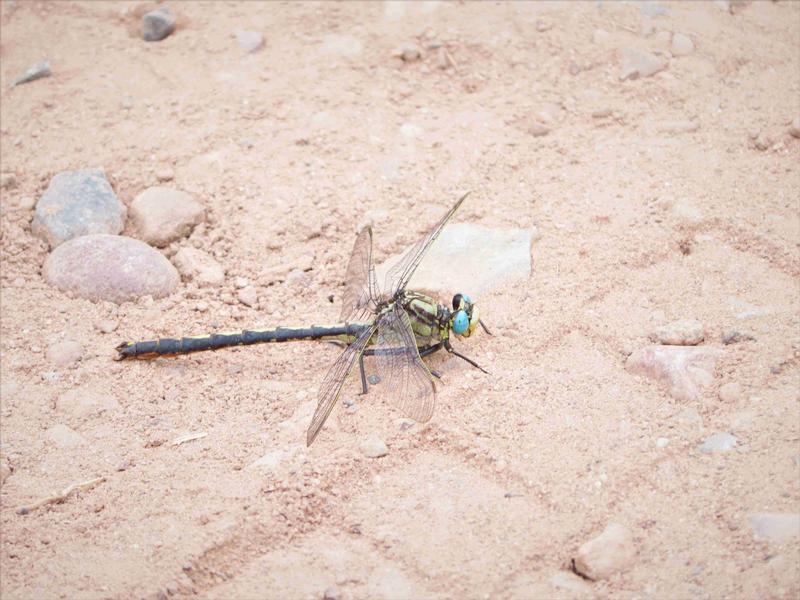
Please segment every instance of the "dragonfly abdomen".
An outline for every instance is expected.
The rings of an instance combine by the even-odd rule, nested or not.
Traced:
[[[235,346],[305,340],[335,340],[351,343],[369,324],[351,323],[327,327],[323,326],[299,327],[281,327],[273,329],[263,329],[244,330],[237,332],[224,332],[199,336],[176,338],[162,338],[155,340],[136,342],[125,342],[116,347],[118,353],[117,360],[123,360],[128,358],[147,359],[163,356],[172,356]]]

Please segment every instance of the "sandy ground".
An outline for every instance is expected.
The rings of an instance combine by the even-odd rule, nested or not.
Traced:
[[[180,29],[162,43],[146,43],[137,37],[137,4],[62,2],[2,2],[1,171],[15,173],[17,186],[2,191],[2,455],[13,471],[2,486],[0,588],[2,598],[321,598],[326,589],[342,598],[542,598],[582,596],[646,598],[796,598],[800,592],[798,538],[782,542],[756,539],[746,517],[753,512],[797,513],[800,505],[799,141],[786,132],[800,112],[800,2],[788,2],[647,4],[581,3],[174,3]],[[493,227],[538,227],[531,279],[495,288],[478,300],[495,337],[477,335],[463,346],[494,373],[490,378],[456,361],[445,362],[436,415],[428,425],[402,429],[399,413],[371,397],[336,411],[316,443],[306,450],[303,436],[322,375],[338,350],[309,344],[260,347],[134,364],[111,361],[118,341],[274,324],[334,321],[344,268],[358,224],[374,221],[377,258],[387,258],[418,237],[466,188],[474,191],[457,220]],[[30,204],[60,170],[102,167],[126,205],[168,166],[175,185],[207,206],[209,221],[166,253],[191,244],[212,252],[228,271],[223,289],[184,285],[168,299],[116,305],[69,298],[46,285],[40,273],[48,248],[30,234]],[[656,382],[625,371],[626,355],[646,344],[653,328],[678,318],[700,319],[707,331],[705,345],[724,350],[712,382],[695,401],[676,401]],[[563,578],[578,548],[613,521],[632,531],[637,556],[620,572],[597,582]],[[619,81],[622,49],[650,50],[669,60],[667,69],[651,77]],[[71,413],[57,408],[59,397],[78,386],[115,397],[119,407],[96,414]],[[408,64],[391,54],[404,42],[443,43],[456,66],[440,70],[436,49]],[[106,480],[59,503],[19,516],[16,509],[70,485],[101,476]],[[67,337],[83,344],[83,360],[58,369],[45,357],[49,345]],[[270,272],[314,255],[307,285],[272,281]],[[696,447],[714,432],[733,432],[741,442],[732,452],[704,455]],[[11,89],[11,80],[46,55],[54,76]],[[247,277],[258,287],[259,305],[252,309],[235,301],[235,277]],[[266,47],[248,56],[232,36],[237,28],[261,31]],[[358,445],[371,435],[384,439],[391,452],[381,460],[363,457]],[[55,446],[46,432],[63,423],[84,439],[74,447]],[[689,35],[695,52],[669,58],[671,32]],[[724,346],[719,336],[734,328],[756,339]],[[168,442],[193,431],[207,436],[175,447]],[[108,319],[120,325],[108,335],[95,327]],[[720,386],[734,382],[741,391],[719,397]]]

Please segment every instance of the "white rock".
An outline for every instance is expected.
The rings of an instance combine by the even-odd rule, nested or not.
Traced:
[[[591,595],[593,592],[592,587],[575,574],[563,571],[559,571],[550,578],[551,585],[557,588],[566,590],[581,595]]]
[[[694,44],[690,36],[677,32],[673,34],[671,44],[670,50],[673,56],[684,56],[690,54],[694,51]]]
[[[748,516],[748,521],[756,536],[778,542],[784,542],[800,536],[800,513],[753,513]]]
[[[59,367],[64,367],[80,360],[83,356],[84,350],[79,342],[72,340],[64,340],[53,344],[47,349],[46,355],[49,362]]]
[[[654,345],[637,350],[630,355],[626,362],[626,369],[631,372],[649,377],[665,383],[668,387],[670,395],[679,400],[693,400],[697,398],[701,388],[709,385],[713,380],[713,374],[716,362],[724,353],[722,350],[705,347],[671,346]]]
[[[709,454],[716,452],[728,452],[734,449],[738,442],[737,438],[733,435],[726,432],[716,433],[708,437],[702,444],[698,446],[698,450],[702,453]]]
[[[691,319],[682,319],[657,328],[651,336],[652,339],[660,344],[668,345],[691,346],[695,346],[704,340],[705,334],[703,326],[699,321]]]
[[[239,45],[246,53],[255,53],[264,47],[264,39],[262,34],[256,31],[242,30],[237,30],[234,34]]]
[[[730,382],[721,386],[718,393],[720,400],[726,403],[734,403],[741,399],[742,393],[741,385],[737,382]]]
[[[187,247],[178,251],[173,258],[173,262],[179,273],[186,279],[195,281],[201,286],[219,286],[223,284],[225,279],[224,271],[222,267],[215,259],[205,252],[195,248]]]
[[[258,298],[256,290],[253,286],[248,286],[238,291],[237,296],[240,302],[245,305],[251,307],[255,307],[258,302]]]
[[[610,523],[600,535],[585,543],[580,547],[574,561],[576,571],[582,575],[592,580],[605,579],[617,572],[625,569],[632,563],[636,553],[632,535],[626,527],[616,523]]]
[[[799,117],[794,118],[790,125],[788,130],[791,136],[796,138],[800,138],[800,115]]]
[[[57,424],[46,431],[46,436],[54,443],[58,446],[64,448],[73,447],[85,444],[86,440],[80,435],[72,429],[65,425],[61,424]]]
[[[630,48],[626,48],[621,51],[620,60],[620,70],[619,79],[623,81],[628,79],[632,80],[641,77],[649,77],[667,68],[666,61],[651,53]]]
[[[172,188],[159,186],[149,188],[138,195],[131,204],[130,215],[141,239],[152,246],[163,247],[176,240],[189,235],[194,227],[205,219],[205,211],[202,205],[195,201],[189,194]]]
[[[84,418],[101,412],[114,410],[119,408],[119,404],[116,398],[109,393],[104,393],[86,388],[78,388],[68,391],[61,395],[56,402],[56,406],[59,411],[75,416],[79,418]]]
[[[369,458],[379,458],[388,455],[389,451],[385,443],[377,438],[373,437],[365,440],[361,443],[360,448],[363,455]]]

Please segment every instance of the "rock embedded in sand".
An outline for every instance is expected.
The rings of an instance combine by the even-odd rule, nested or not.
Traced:
[[[723,354],[722,350],[704,347],[672,346],[653,345],[634,351],[628,358],[625,364],[627,371],[662,381],[668,386],[670,395],[679,400],[693,400],[697,398],[701,388],[710,384],[713,380],[713,372],[717,361]]]
[[[14,173],[0,173],[0,189],[9,189],[15,187],[17,183],[16,177]]]
[[[722,335],[721,338],[722,343],[726,345],[747,341],[752,341],[755,339],[752,335],[735,330],[729,330]]]
[[[617,572],[624,570],[632,563],[636,553],[631,532],[625,527],[616,523],[610,523],[600,535],[583,544],[579,549],[577,555],[574,559],[574,566],[577,573],[592,580],[605,579]]]
[[[691,319],[682,319],[657,328],[651,336],[652,340],[665,345],[696,346],[704,340],[705,334],[703,326],[699,321]]]
[[[673,34],[671,42],[670,51],[673,56],[685,56],[692,53],[695,48],[692,39],[688,36],[679,32]]]
[[[13,470],[10,463],[6,457],[0,457],[0,485],[4,484],[8,477],[12,474]]]
[[[748,521],[756,536],[762,538],[777,542],[785,542],[795,538],[800,537],[800,513],[753,513],[748,516]]]
[[[42,78],[49,77],[52,73],[50,63],[48,59],[44,59],[31,66],[12,83],[12,87],[25,83],[31,82]]]
[[[198,285],[214,287],[222,285],[225,279],[224,271],[222,267],[212,256],[201,250],[189,247],[190,248],[183,248],[177,252],[173,258],[174,263],[181,276],[188,280],[195,281]]]
[[[56,402],[56,408],[61,412],[79,418],[83,418],[97,414],[106,411],[114,410],[119,408],[119,404],[116,398],[109,393],[105,393],[82,387],[73,389],[66,392],[59,397]]]
[[[142,18],[141,28],[142,36],[145,41],[159,41],[164,39],[170,35],[174,31],[176,23],[176,17],[168,7],[161,7],[153,11],[146,13]]]
[[[193,228],[205,219],[205,212],[204,207],[185,192],[167,187],[158,186],[149,188],[138,195],[131,204],[130,214],[134,224],[142,240],[151,245],[163,247],[174,241],[190,234]]]
[[[728,452],[734,449],[738,442],[738,439],[732,434],[725,432],[720,432],[709,436],[703,443],[698,446],[698,449],[701,453],[708,454],[719,452]]]
[[[44,280],[61,290],[92,301],[106,300],[117,303],[134,300],[147,295],[157,299],[171,294],[180,282],[177,271],[163,255],[141,241],[122,236],[100,234],[82,236],[60,245],[46,259],[43,269]]]
[[[800,138],[800,115],[799,117],[794,118],[789,127],[788,131],[790,135],[796,138]]]
[[[47,189],[37,203],[34,217],[31,227],[34,234],[48,242],[52,249],[67,241],[78,237],[93,234],[117,234],[123,229],[126,217],[126,208],[118,199],[101,169],[87,169],[89,170],[63,171],[53,177]]]
[[[649,77],[667,68],[666,61],[651,53],[631,48],[626,48],[621,51],[620,60],[620,72],[619,77],[620,81],[637,79],[641,77]]]
[[[86,440],[74,430],[63,424],[57,424],[46,431],[47,438],[60,448],[67,448],[85,444]]]
[[[257,293],[255,288],[251,286],[247,286],[247,287],[240,289],[237,294],[238,300],[243,304],[250,307],[254,307],[257,305],[258,299]]]
[[[264,47],[264,39],[262,34],[256,31],[244,30],[236,30],[234,33],[235,38],[241,49],[247,53],[255,53]]]
[[[386,456],[389,452],[388,448],[384,442],[378,438],[372,437],[363,441],[360,446],[361,453],[368,458],[378,458]]]
[[[72,340],[64,340],[53,344],[47,349],[46,355],[49,362],[59,367],[64,367],[79,361],[83,356],[84,350],[79,342]]]
[[[719,397],[721,401],[730,404],[734,403],[741,399],[742,393],[741,385],[737,382],[729,382],[721,386],[718,392]]]

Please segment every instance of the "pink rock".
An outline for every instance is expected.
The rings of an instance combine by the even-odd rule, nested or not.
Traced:
[[[710,384],[713,380],[713,373],[716,361],[725,353],[721,350],[708,347],[674,346],[651,345],[633,352],[626,361],[626,370],[661,381],[668,386],[670,395],[679,400],[692,400],[697,398],[701,388]]]
[[[189,234],[195,226],[204,220],[205,214],[203,206],[197,202],[188,194],[182,191],[166,187],[158,186],[149,188],[137,196],[131,205],[130,213],[135,226],[142,240],[151,245],[162,247]]]
[[[635,557],[636,552],[631,532],[625,527],[616,523],[610,523],[601,534],[585,543],[579,548],[578,553],[574,560],[575,571],[591,580],[604,579],[629,566]]]

